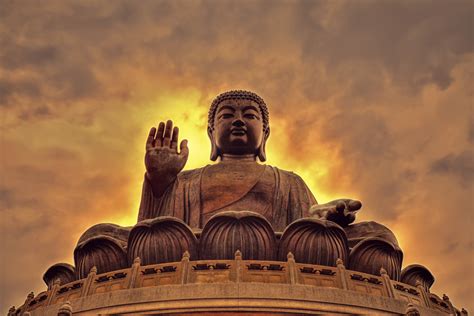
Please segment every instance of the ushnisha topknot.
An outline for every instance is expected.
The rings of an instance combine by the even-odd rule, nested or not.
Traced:
[[[253,92],[242,90],[231,90],[218,95],[211,104],[208,116],[208,127],[214,130],[214,121],[217,108],[218,104],[224,100],[233,99],[241,99],[250,100],[256,102],[259,106],[262,116],[263,126],[263,130],[266,131],[269,126],[269,114],[267,106],[262,98]]]

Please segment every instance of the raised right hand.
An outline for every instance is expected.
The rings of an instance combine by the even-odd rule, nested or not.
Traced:
[[[166,127],[164,122],[160,122],[157,129],[154,127],[151,128],[146,142],[145,164],[148,176],[151,180],[155,179],[167,181],[175,178],[179,172],[183,169],[187,161],[189,151],[187,145],[187,140],[182,140],[180,144],[180,153],[177,148],[179,131],[178,127],[173,128],[173,124],[171,120],[167,120]]]

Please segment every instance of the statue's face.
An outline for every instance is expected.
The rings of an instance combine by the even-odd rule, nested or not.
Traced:
[[[258,150],[262,143],[264,135],[263,130],[263,121],[259,106],[257,103],[251,100],[239,99],[229,99],[221,102],[217,107],[214,122],[214,141],[222,154],[244,155],[249,154],[253,154],[257,155]]]

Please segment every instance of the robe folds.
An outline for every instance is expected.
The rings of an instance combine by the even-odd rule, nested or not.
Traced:
[[[208,166],[179,173],[175,182],[171,184],[160,198],[155,198],[149,181],[145,175],[139,212],[138,221],[164,216],[172,216],[182,220],[194,229],[202,229],[207,219],[203,207],[205,201],[201,200],[210,192],[202,192],[203,184],[203,176]],[[310,216],[309,210],[312,205],[317,204],[316,200],[309,189],[301,178],[293,172],[285,171],[265,164],[265,178],[272,186],[268,200],[262,201],[269,206],[265,215],[272,225],[275,231],[283,231],[286,226],[297,219]],[[244,201],[247,195],[255,194],[254,190],[258,190],[259,182],[263,182],[263,177],[255,185],[249,186],[247,190],[225,209],[230,210],[234,206],[238,209],[239,201]]]

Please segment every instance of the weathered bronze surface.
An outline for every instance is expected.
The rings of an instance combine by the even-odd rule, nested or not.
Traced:
[[[399,247],[381,238],[375,237],[362,239],[354,248],[352,248],[349,259],[349,269],[364,272],[370,274],[379,274],[381,268],[385,269],[390,278],[399,282],[400,278],[403,254]]]
[[[424,287],[428,292],[435,280],[431,272],[425,267],[421,265],[416,264],[412,264],[404,268],[401,273],[401,282],[415,286],[420,285]]]
[[[76,275],[75,271],[74,266],[66,263],[59,263],[52,266],[44,273],[43,278],[44,282],[48,285],[48,290],[51,290],[54,284],[59,279],[59,285],[63,285],[67,283],[72,282],[76,280]]]
[[[289,225],[284,231],[280,241],[279,260],[284,261],[289,252],[293,253],[296,262],[329,266],[336,266],[336,260],[341,259],[346,263],[350,252],[349,251],[347,239],[343,229],[338,225],[330,221],[311,218],[304,218],[296,221]]]
[[[167,262],[172,262],[181,260],[183,253],[189,251],[191,258],[197,258],[197,240],[191,229],[184,223],[178,219],[170,217],[160,217],[153,219],[145,220],[138,223],[130,232],[128,243],[128,257],[129,265],[131,266],[135,258],[139,257],[144,265]]]
[[[256,213],[243,211],[242,212],[228,211],[213,216],[206,224],[202,232],[200,239],[200,250],[199,252],[201,260],[216,259],[232,259],[238,249],[241,253],[243,259],[250,260],[275,260],[277,252],[277,242],[276,237],[268,221],[262,216]]]
[[[127,240],[130,228],[122,227],[112,224],[98,224],[88,229],[81,237],[74,251],[74,256],[77,278],[81,279],[86,277],[90,271],[92,267],[96,267],[99,274],[100,273],[126,268],[128,265],[126,252]]]

